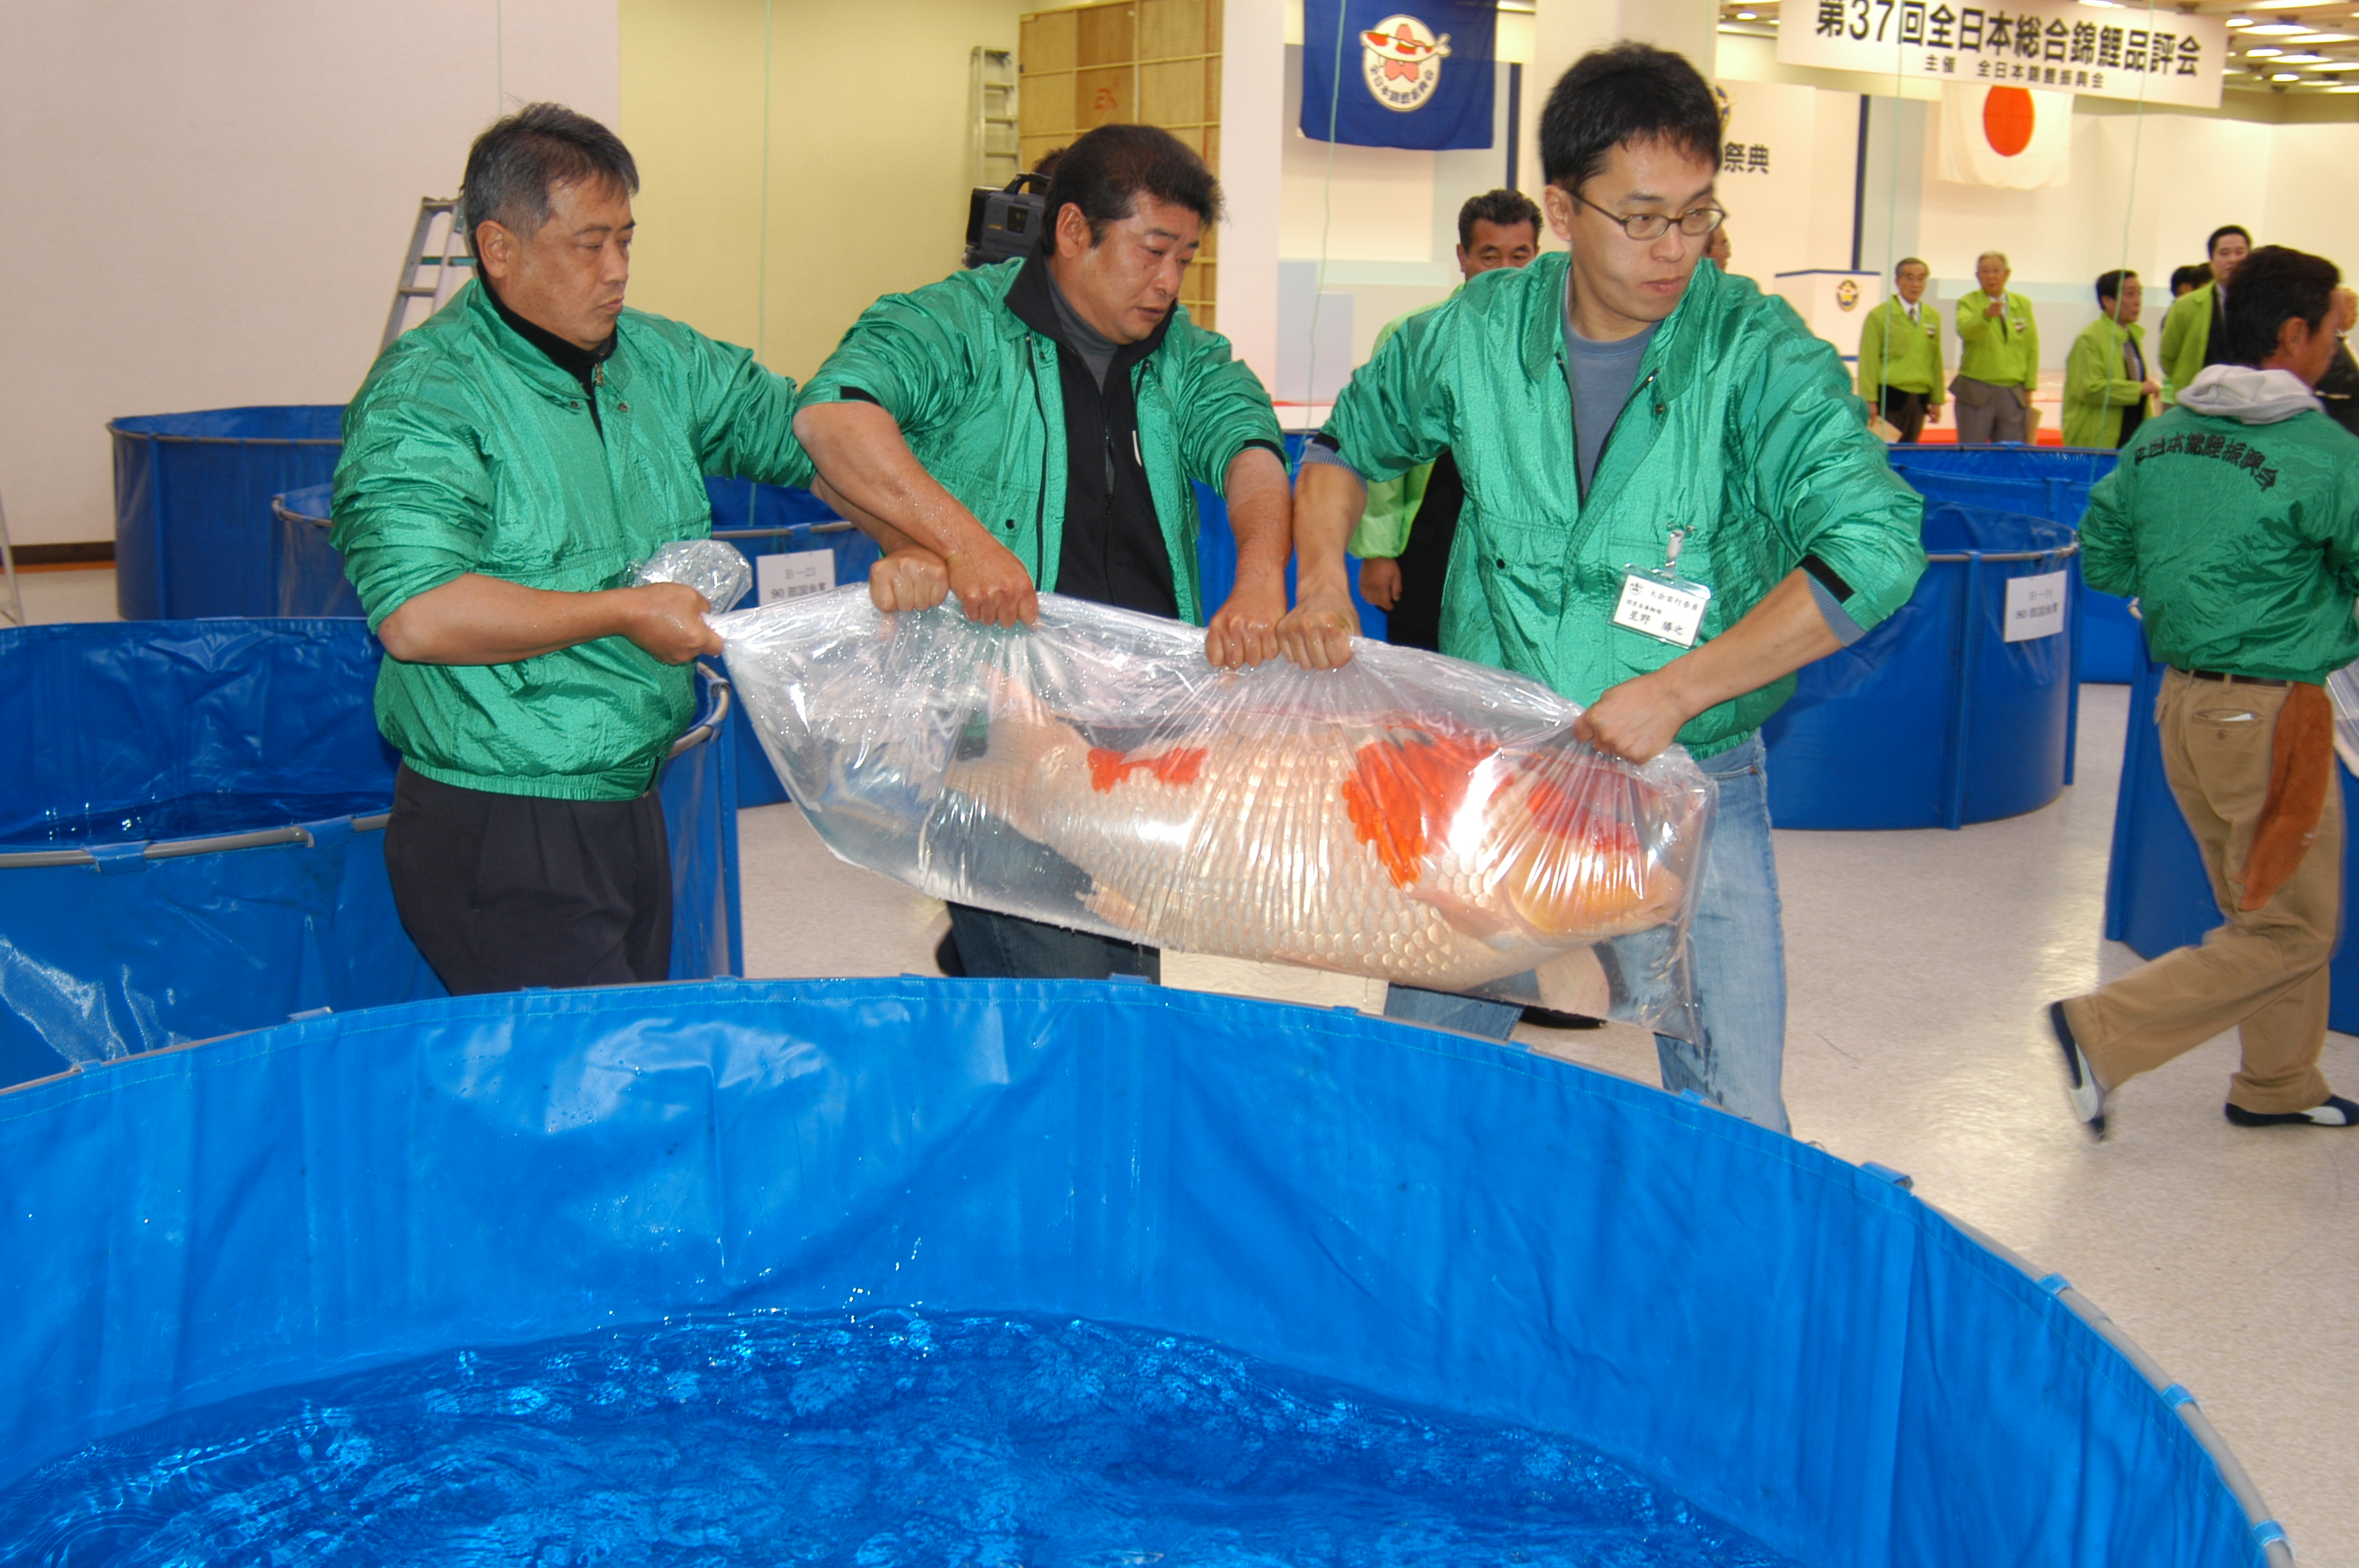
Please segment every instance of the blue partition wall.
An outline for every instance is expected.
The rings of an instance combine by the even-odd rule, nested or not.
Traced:
[[[107,426],[113,445],[116,516],[114,552],[119,614],[125,620],[180,619],[211,616],[263,617],[281,613],[277,569],[279,550],[271,502],[282,492],[328,481],[341,451],[341,406],[276,406],[117,418]]]
[[[313,1009],[352,1010],[442,993],[401,926],[386,874],[382,832],[398,760],[376,733],[371,696],[382,651],[358,621],[222,619],[0,629],[0,730],[40,743],[0,749],[0,1086],[45,1076],[71,1065],[266,1026]],[[723,725],[712,741],[681,752],[664,777],[663,800],[673,839],[674,974],[695,978],[742,968],[736,876],[734,738]]]
[[[2147,657],[2141,640],[2138,678],[2133,688],[2114,820],[2104,909],[2104,935],[2151,959],[2179,946],[2195,945],[2223,921],[2194,841],[2165,777],[2153,707],[2167,666]],[[2359,948],[2343,940],[2331,967],[2329,1028],[2341,1033],[2359,1034]],[[2347,826],[2343,898],[2346,923],[2359,895],[2347,847],[2349,829],[2359,823],[2359,783],[2339,761],[2335,769]]]
[[[2038,1279],[1881,1175],[1655,1089],[1501,1047],[1364,1017],[1120,984],[897,980],[710,985],[446,1000],[326,1019],[107,1066],[0,1098],[0,1486],[54,1455],[184,1408],[449,1347],[525,1342],[686,1314],[914,1308],[1080,1317],[1188,1334],[1393,1397],[1569,1433],[1661,1479],[1696,1504],[1815,1568],[2255,1564],[2276,1532],[2201,1413],[2060,1278]]]

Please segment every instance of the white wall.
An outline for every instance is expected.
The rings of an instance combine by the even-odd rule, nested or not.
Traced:
[[[9,373],[0,381],[0,492],[17,544],[107,540],[114,532],[109,417],[247,405],[345,402],[373,359],[420,197],[454,194],[470,141],[506,104],[553,97],[612,124],[618,112],[614,0],[407,0],[398,6],[334,0],[0,0],[0,211],[10,214],[8,287],[0,292],[0,336]]]

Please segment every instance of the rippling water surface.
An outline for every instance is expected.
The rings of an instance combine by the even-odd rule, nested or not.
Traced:
[[[756,1316],[625,1329],[517,1348],[449,1353],[327,1383],[255,1395],[159,1423],[51,1464],[0,1498],[0,1551],[8,1561],[65,1563],[806,1564],[1145,1568],[1148,1564],[1398,1564],[1769,1565],[1786,1562],[1610,1460],[1558,1436],[1406,1407],[1187,1339],[1090,1323],[880,1314],[859,1319]]]

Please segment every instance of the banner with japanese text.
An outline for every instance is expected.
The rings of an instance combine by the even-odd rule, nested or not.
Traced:
[[[2017,0],[1998,7],[1959,4],[1954,0],[1789,0],[1778,27],[1777,59],[1783,64],[1971,83],[2007,84],[2173,106],[2215,108],[2221,99],[2228,33],[2222,20],[2199,15],[2080,4],[2072,0]]]
[[[1304,9],[1303,88],[1300,129],[1310,139],[1334,142],[1350,145],[1437,150],[1489,147],[1494,145],[1496,0],[1307,0]]]

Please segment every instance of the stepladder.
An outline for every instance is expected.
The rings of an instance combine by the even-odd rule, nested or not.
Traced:
[[[473,258],[469,255],[456,199],[422,198],[379,349],[390,346],[402,333],[440,308],[472,276]]]

